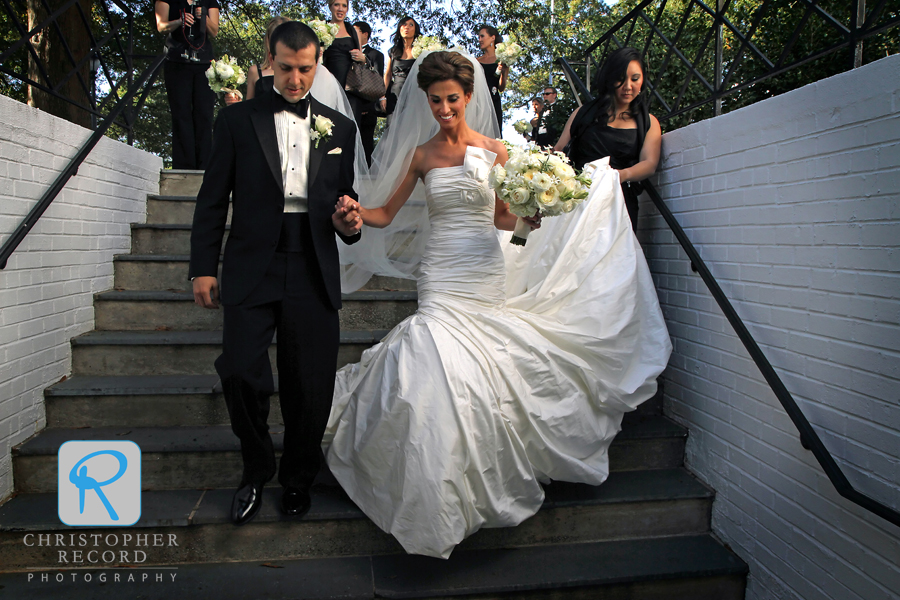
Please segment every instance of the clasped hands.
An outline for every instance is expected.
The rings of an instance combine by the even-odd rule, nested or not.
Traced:
[[[363,222],[360,212],[360,203],[349,196],[345,195],[340,197],[335,207],[335,211],[332,217],[333,226],[339,232],[348,237],[353,236],[360,232]]]

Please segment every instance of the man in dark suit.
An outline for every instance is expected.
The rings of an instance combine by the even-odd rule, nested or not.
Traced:
[[[282,509],[288,515],[303,515],[310,507],[309,489],[320,467],[320,445],[331,407],[339,341],[338,311],[341,306],[339,263],[335,231],[345,243],[357,242],[362,222],[353,206],[355,123],[307,95],[317,68],[319,42],[312,30],[298,21],[280,25],[270,37],[270,61],[274,69],[274,91],[221,110],[215,126],[213,150],[197,200],[192,230],[190,271],[196,304],[217,309],[219,296],[224,307],[223,352],[214,364],[220,377],[234,433],[240,438],[244,473],[232,504],[232,520],[239,525],[251,520],[260,507],[263,485],[276,474],[275,450],[268,429],[269,398],[275,388],[267,351],[277,330],[277,360],[281,406],[284,423],[284,448],[277,474],[283,488]],[[224,253],[220,296],[216,274],[231,196],[232,225]]]
[[[542,147],[553,147],[561,135],[563,127],[559,127],[559,109],[555,106],[557,99],[557,92],[555,88],[551,86],[546,86],[542,92],[543,110],[538,119],[537,130],[533,133],[534,139],[536,144]]]
[[[365,104],[361,108],[362,115],[359,124],[360,134],[365,152],[367,163],[371,166],[371,159],[374,148],[374,134],[377,123],[377,116],[376,111],[381,100]],[[368,23],[360,21],[354,24],[365,56],[371,64],[375,66],[376,70],[383,76],[385,63],[383,53],[368,45],[372,29]]]

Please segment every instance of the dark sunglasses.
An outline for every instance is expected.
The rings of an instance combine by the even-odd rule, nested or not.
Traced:
[[[541,94],[545,96],[550,95],[556,95],[556,92],[544,92]]]

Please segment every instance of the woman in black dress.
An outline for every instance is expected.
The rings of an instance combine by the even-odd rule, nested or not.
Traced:
[[[499,128],[502,136],[503,117],[502,112],[501,94],[505,89],[507,83],[509,70],[508,66],[498,62],[496,55],[496,44],[502,43],[502,37],[494,26],[484,25],[478,31],[479,43],[482,54],[478,59],[484,69],[487,85],[491,93]]]
[[[416,39],[422,35],[419,25],[412,17],[406,16],[399,21],[396,30],[392,36],[393,46],[388,54],[388,62],[385,72],[385,79],[386,97],[381,100],[381,110],[388,115],[388,125],[390,124],[393,111],[407,77],[415,61],[412,55],[412,46]]]
[[[638,196],[641,190],[639,183],[655,172],[659,161],[661,142],[661,129],[657,119],[649,114],[647,94],[643,93],[644,66],[639,51],[626,47],[613,52],[599,72],[596,80],[597,98],[577,109],[572,113],[554,150],[562,151],[568,146],[568,154],[574,167],[579,169],[591,161],[609,156],[611,167],[618,170],[632,227],[636,227],[638,212]]]
[[[332,15],[330,22],[339,25],[339,30],[333,42],[323,53],[323,65],[330,71],[342,88],[346,84],[347,75],[354,60],[354,51],[359,53],[360,45],[356,32],[351,23],[345,21],[349,8],[349,0],[328,0],[328,5]],[[357,124],[360,120],[363,100],[357,96],[348,93],[347,98],[353,111]]]
[[[277,27],[283,23],[290,21],[289,17],[277,16],[269,21],[264,38],[264,59],[261,64],[255,65],[250,68],[247,78],[247,92],[245,98],[248,100],[261,95],[273,89],[274,71],[270,63],[269,58],[270,51],[269,42],[271,35]]]

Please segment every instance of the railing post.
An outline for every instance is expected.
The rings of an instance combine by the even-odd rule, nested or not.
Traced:
[[[856,0],[856,9],[852,15],[851,32],[852,36],[857,37],[861,25],[865,23],[865,15],[866,11],[865,4],[865,0]],[[862,66],[863,56],[863,39],[858,39],[854,46],[853,69]]]
[[[724,0],[717,0],[717,7],[715,21],[716,32],[715,43],[715,74],[714,79],[715,93],[719,95],[722,91],[723,73],[723,48],[724,44],[722,19],[723,15]],[[714,113],[716,117],[722,115],[722,99],[720,95],[715,101],[715,106]]]

